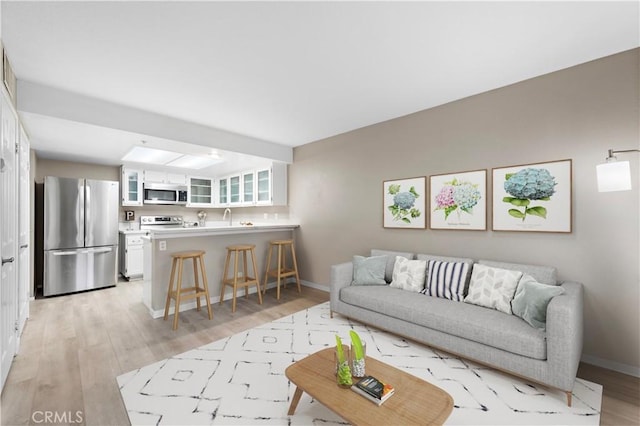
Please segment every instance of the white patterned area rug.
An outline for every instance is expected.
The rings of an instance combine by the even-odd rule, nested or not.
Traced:
[[[572,407],[567,407],[564,393],[546,388],[446,354],[336,315],[331,319],[329,313],[329,302],[311,308],[119,376],[117,380],[132,425],[231,425],[240,424],[263,425],[320,425],[345,424],[344,420],[304,393],[294,415],[288,417],[287,412],[295,388],[284,375],[286,367],[309,354],[335,344],[336,333],[348,342],[349,330],[354,329],[367,344],[367,355],[392,365],[442,388],[453,397],[455,407],[445,424],[488,425],[558,425],[599,425],[603,386],[579,379],[575,383]],[[374,417],[376,407],[372,404],[371,409]]]

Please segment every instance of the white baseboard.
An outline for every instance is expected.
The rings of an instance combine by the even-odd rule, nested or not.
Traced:
[[[636,367],[629,365],[597,357],[590,355],[583,354],[581,358],[582,362],[615,371],[636,377],[640,377],[640,367]]]
[[[300,279],[301,285],[309,287],[328,292],[329,291],[329,287]],[[188,303],[181,303],[180,313],[181,312],[197,308],[196,300]],[[153,319],[164,317],[164,309],[156,310],[151,310],[150,308],[149,312]],[[210,296],[210,303],[213,305],[219,303],[219,296]],[[232,299],[232,293],[226,293],[223,299],[225,301]],[[277,283],[275,281],[268,284],[267,289],[271,289],[276,287]],[[255,287],[251,287],[249,290],[249,294],[255,294],[257,291]],[[169,315],[173,315],[175,308],[172,302],[172,305],[169,310]],[[244,294],[244,290],[242,290],[240,294]],[[292,285],[296,285],[294,281]],[[291,282],[287,283],[291,285]]]
[[[304,280],[301,280],[301,284],[305,286],[320,290],[326,292],[330,292],[330,290],[329,286],[322,285],[308,281]]]

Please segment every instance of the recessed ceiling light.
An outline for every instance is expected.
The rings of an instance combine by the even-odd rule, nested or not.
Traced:
[[[165,164],[182,156],[182,154],[168,151],[136,146],[121,159],[124,161],[153,164]]]
[[[179,158],[166,163],[167,166],[194,169],[201,169],[222,162],[222,160],[220,159],[209,157],[204,157],[188,155],[184,155]]]
[[[183,154],[164,150],[135,146],[122,159],[122,161],[166,166],[191,169],[201,169],[224,161],[216,151],[215,155],[201,156]]]

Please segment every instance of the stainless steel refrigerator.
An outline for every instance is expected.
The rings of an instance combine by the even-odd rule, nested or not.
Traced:
[[[119,183],[114,181],[45,177],[44,186],[44,251],[43,296],[50,296],[116,285],[117,277],[116,261],[117,257],[119,200]]]

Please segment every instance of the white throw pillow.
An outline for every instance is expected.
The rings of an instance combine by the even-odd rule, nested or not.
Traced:
[[[426,272],[426,260],[409,260],[401,256],[396,256],[392,277],[391,287],[393,287],[415,292],[420,292],[424,287]]]
[[[511,301],[513,298],[519,281],[522,276],[522,272],[486,266],[481,264],[474,264],[471,279],[468,296],[464,299],[465,302],[497,310],[508,314],[512,314]]]

